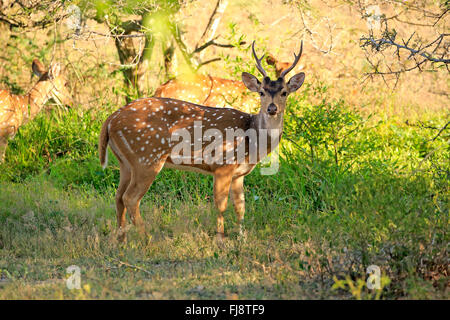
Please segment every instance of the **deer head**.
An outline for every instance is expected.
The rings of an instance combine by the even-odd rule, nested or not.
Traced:
[[[259,93],[261,101],[261,107],[259,115],[263,123],[272,123],[274,127],[276,122],[282,121],[283,116],[286,105],[287,96],[300,88],[303,83],[306,75],[302,72],[295,75],[286,82],[285,79],[286,74],[296,66],[301,56],[302,52],[303,42],[302,43],[298,55],[293,54],[295,58],[293,64],[282,72],[276,80],[272,80],[267,75],[261,64],[261,62],[264,56],[258,58],[255,51],[253,41],[252,48],[253,55],[256,61],[257,70],[263,75],[262,83],[252,74],[245,72],[242,73],[242,79],[247,88],[251,91]]]
[[[58,104],[68,106],[72,104],[71,96],[66,86],[67,84],[67,80],[61,70],[61,65],[58,63],[52,63],[47,71],[44,66],[38,59],[33,59],[32,68],[34,74],[39,77],[39,81],[33,89],[34,99],[36,99],[36,103],[40,100],[45,100],[40,102],[41,105],[47,100],[51,98]]]
[[[35,59],[32,65],[32,70],[40,79],[29,92],[29,93],[23,96],[15,95],[6,90],[0,90],[0,162],[3,160],[9,139],[15,136],[20,126],[29,121],[38,114],[47,100],[53,98],[57,103],[62,104],[70,105],[72,101],[69,93],[66,87],[66,79],[62,74],[60,65],[56,63],[51,65],[48,71],[39,60]]]

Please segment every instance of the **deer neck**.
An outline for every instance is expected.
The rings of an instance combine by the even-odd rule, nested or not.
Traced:
[[[263,135],[266,135],[267,147],[267,154],[273,151],[278,145],[282,134],[284,117],[283,113],[280,113],[275,116],[271,116],[261,111],[258,114],[254,115],[252,120],[251,127],[256,130],[258,140],[258,144],[264,141]]]
[[[280,113],[274,116],[271,116],[261,111],[259,113],[254,116],[254,118],[253,125],[254,129],[276,129],[280,131],[282,131],[283,127],[283,115],[284,114]]]
[[[27,109],[22,111],[25,116],[26,114],[26,119],[29,120],[33,119],[42,109],[43,105],[48,101],[50,97],[51,87],[52,84],[40,82],[38,82],[30,91],[25,97],[25,106],[22,107]]]

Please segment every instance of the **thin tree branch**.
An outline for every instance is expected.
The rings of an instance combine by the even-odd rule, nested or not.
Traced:
[[[197,51],[199,44],[203,43],[207,43],[213,40],[215,34],[220,23],[222,17],[228,5],[228,0],[217,0],[215,8],[201,37],[197,43],[196,47],[194,52],[201,52],[201,50]],[[202,53],[200,53],[200,60],[202,57]]]
[[[399,44],[393,41],[384,38],[378,39],[374,39],[371,37],[363,37],[359,40],[366,41],[361,46],[365,46],[369,44],[378,51],[380,51],[382,45],[386,44],[397,47],[397,50],[403,49],[407,50],[411,52],[410,56],[419,55],[423,57],[429,61],[435,62],[439,62],[447,64],[450,63],[450,59],[436,58],[432,56],[426,52],[420,52],[423,50],[417,50],[404,45]],[[443,37],[450,36],[450,34],[441,34],[437,39],[442,39]]]
[[[215,46],[225,48],[232,48],[235,46],[232,44],[223,44],[215,42],[215,39],[217,39],[217,37],[214,39],[213,39],[200,46],[195,49],[192,53],[193,54],[197,53],[205,49],[210,46]],[[238,44],[240,45],[244,45],[247,43],[244,41],[242,41]]]

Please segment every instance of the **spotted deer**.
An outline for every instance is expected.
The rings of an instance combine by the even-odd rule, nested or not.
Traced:
[[[258,100],[248,92],[247,88],[242,81],[226,79],[209,75],[196,75],[192,78],[186,79],[179,78],[171,79],[157,88],[154,95],[156,97],[162,97],[173,98],[207,106],[216,107],[233,107],[239,110],[249,113],[257,111],[258,107]],[[276,78],[280,77],[281,73],[285,70],[289,68],[290,64],[286,62],[280,62],[271,55],[267,55],[266,62],[275,67]]]
[[[295,74],[287,83],[283,77],[299,62],[302,51],[303,43],[292,65],[275,80],[270,79],[261,65],[262,58],[257,57],[253,42],[252,49],[257,68],[263,76],[262,83],[253,75],[243,72],[242,81],[251,92],[257,92],[260,96],[260,110],[258,114],[250,114],[235,109],[210,107],[170,98],[154,97],[135,100],[113,113],[103,124],[99,139],[99,155],[101,165],[105,168],[107,164],[107,146],[118,159],[120,167],[120,181],[116,196],[116,205],[119,240],[125,241],[126,211],[130,216],[132,221],[140,233],[144,233],[143,221],[139,209],[140,201],[162,168],[189,170],[212,175],[214,179],[213,190],[215,205],[218,211],[217,224],[217,236],[220,241],[224,238],[224,226],[223,213],[227,207],[228,195],[231,191],[239,228],[245,212],[244,187],[244,176],[250,173],[259,161],[276,147],[282,134],[283,120],[287,96],[301,87],[305,77],[304,73]],[[222,139],[228,132],[241,132],[235,135],[236,139]],[[223,161],[224,152],[228,156],[231,151],[232,156]],[[234,155],[242,151],[240,161]],[[201,157],[211,151],[211,157]],[[212,135],[216,138],[208,145],[205,141],[212,141]],[[182,135],[184,141],[176,143]],[[256,147],[264,151],[255,153]],[[187,155],[179,156],[180,150]],[[200,133],[205,129],[205,137]],[[195,137],[192,144],[190,137]],[[263,143],[269,139],[271,143]],[[214,143],[214,153],[211,150]]]
[[[62,73],[59,63],[53,63],[47,71],[44,66],[38,59],[34,59],[32,65],[32,70],[39,78],[38,82],[31,89],[27,95],[15,95],[6,90],[0,90],[0,162],[3,161],[8,142],[8,139],[12,139],[18,131],[19,127],[31,120],[42,110],[44,104],[51,98],[61,104],[70,105],[72,100],[66,86],[66,79]]]

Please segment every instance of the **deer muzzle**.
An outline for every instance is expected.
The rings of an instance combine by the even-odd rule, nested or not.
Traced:
[[[268,106],[267,111],[269,115],[276,115],[277,111],[277,106],[273,103],[272,103]]]

